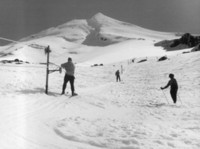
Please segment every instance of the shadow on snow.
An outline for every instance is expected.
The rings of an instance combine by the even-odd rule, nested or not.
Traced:
[[[45,91],[45,89],[43,88],[36,88],[34,89],[26,89],[17,91],[18,93],[27,94],[46,94]],[[56,96],[54,97],[61,95],[58,93],[49,91],[47,95],[52,96]]]

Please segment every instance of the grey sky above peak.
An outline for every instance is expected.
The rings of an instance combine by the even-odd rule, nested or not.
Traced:
[[[46,29],[60,25],[74,19],[89,19],[94,15],[99,12],[103,13],[105,15],[118,20],[130,23],[149,29],[160,31],[169,32],[187,32],[196,34],[200,34],[200,0],[0,0],[0,37],[4,37],[13,39],[18,40],[22,38],[39,32]]]

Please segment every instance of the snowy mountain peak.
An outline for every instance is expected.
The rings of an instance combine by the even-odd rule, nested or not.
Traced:
[[[103,14],[99,12],[100,13],[95,14],[91,19],[91,20],[95,20],[100,22],[103,21],[109,21],[110,20],[114,21],[114,19]]]
[[[84,19],[76,19],[57,26],[58,27],[53,27],[40,32],[23,39],[23,41],[26,41],[45,37],[50,36],[58,37],[70,42],[92,46],[102,46],[109,45],[114,43],[118,43],[124,41],[132,39],[136,40],[139,39],[139,40],[144,39],[150,39],[150,41],[153,37],[155,40],[161,40],[170,38],[175,35],[149,30],[129,23],[128,23],[117,20],[107,16],[99,12],[89,19],[88,20]]]
[[[133,57],[120,49],[124,49],[128,50],[135,56],[144,56],[142,49],[146,50],[148,48],[144,45],[147,45],[154,49],[154,42],[166,39],[172,39],[176,36],[174,34],[155,31],[147,29],[109,17],[101,13],[98,13],[86,21],[86,19],[80,19],[72,20],[61,25],[44,30],[38,33],[25,38],[19,43],[0,48],[0,55],[10,55],[8,56],[10,59],[17,58],[22,59],[28,61],[34,61],[39,62],[43,61],[44,57],[43,53],[45,52],[39,47],[49,45],[52,51],[52,56],[55,60],[55,62],[62,61],[61,54],[63,58],[66,61],[66,56],[70,56],[76,59],[77,62],[81,62],[91,60],[96,63],[98,60],[93,58],[98,56],[103,55],[98,61],[102,61],[107,53],[110,55],[106,59],[107,63],[112,62],[109,60],[115,61],[119,61]],[[149,54],[145,54],[145,56],[153,54],[152,50]],[[116,57],[117,58],[113,58],[113,53],[115,53]],[[137,48],[138,52],[136,54],[135,52]]]
[[[93,18],[97,18],[95,19],[102,18],[107,18],[107,16],[100,12],[99,12],[92,17]]]
[[[104,26],[115,25],[124,24],[122,23],[126,24],[127,23],[123,22],[120,21],[107,16],[101,13],[97,13],[97,14],[92,17],[92,18],[88,20],[90,23],[93,22],[93,24],[96,23],[96,25],[100,26]]]

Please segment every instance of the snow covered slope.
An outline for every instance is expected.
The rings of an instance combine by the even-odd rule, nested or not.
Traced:
[[[110,53],[115,53],[117,54],[114,55],[118,57],[117,61],[120,61],[131,58],[141,56],[142,52],[142,56],[163,55],[165,54],[161,47],[154,47],[154,43],[166,39],[171,39],[175,38],[175,33],[167,33],[154,31],[142,28],[138,26],[127,23],[113,19],[102,14],[98,13],[90,19],[86,20],[73,20],[59,26],[50,28],[41,32],[23,39],[18,43],[17,43],[3,47],[0,47],[0,51],[1,59],[13,59],[17,58],[25,61],[36,62],[46,62],[46,57],[43,50],[45,46],[49,45],[52,51],[50,60],[57,63],[60,63],[66,60],[68,56],[71,56],[77,63],[89,61],[92,59],[92,63],[96,63],[101,61],[101,63],[110,63],[114,56]],[[103,56],[107,55],[108,59],[103,61],[98,58]],[[120,56],[116,53],[124,54]],[[122,50],[125,52],[118,52]],[[97,61],[94,59],[97,58]],[[125,53],[129,53],[128,55]]]
[[[63,38],[68,41],[79,43],[82,43],[97,46],[97,45],[102,46],[106,44],[108,45],[112,43],[118,42],[125,41],[129,39],[141,40],[150,39],[148,40],[157,39],[157,40],[164,39],[170,39],[175,37],[175,33],[167,33],[154,31],[142,28],[138,26],[128,23],[120,21],[117,20],[104,15],[102,13],[98,13],[91,18],[92,19],[84,20],[73,20],[66,23],[58,26],[56,27],[50,28],[39,33],[23,39],[24,40],[28,40],[49,36],[54,36],[58,37]]]
[[[182,54],[171,56],[169,60],[158,62],[155,57],[151,57],[146,62],[140,63],[136,63],[141,59],[136,59],[134,63],[128,65],[127,61],[101,67],[87,67],[77,66],[76,73],[75,87],[80,96],[70,98],[70,90],[69,86],[67,87],[68,95],[60,96],[64,74],[54,73],[50,75],[49,86],[49,95],[45,95],[45,66],[37,64],[24,64],[20,65],[10,64],[0,64],[0,132],[0,148],[5,149],[99,149],[196,149],[200,149],[200,103],[199,99],[200,95],[200,73],[199,69],[200,61],[199,59],[200,53],[196,53]],[[179,96],[177,105],[173,105],[172,101],[169,95],[169,90],[164,90],[164,94],[159,88],[167,83],[169,73],[174,73],[179,85]],[[115,82],[115,78],[114,74],[116,70],[121,68],[122,65],[125,72],[121,75],[123,82],[119,83]]]
[[[200,149],[200,103],[199,99],[200,95],[200,72],[199,68],[200,62],[200,53],[196,52],[185,54],[181,54],[182,51],[174,52],[166,52],[160,48],[152,46],[156,41],[174,38],[175,34],[153,31],[149,30],[110,18],[101,14],[98,14],[88,20],[73,20],[57,27],[46,30],[22,40],[16,44],[0,47],[0,60],[16,58],[35,63],[16,65],[18,64],[0,64],[0,148],[5,149]],[[75,81],[75,88],[79,96],[70,98],[70,88],[67,86],[68,95],[60,95],[62,88],[64,73],[60,74],[56,72],[49,75],[49,94],[45,95],[46,66],[38,63],[47,61],[44,52],[44,48],[50,44],[51,52],[50,61],[59,64],[65,62],[70,55],[75,62],[79,62],[76,66]],[[174,73],[179,85],[178,101],[176,106],[173,104],[168,90],[161,91],[160,87],[166,85],[169,73]],[[115,82],[115,70],[123,68],[122,82]],[[156,56],[169,54],[169,60],[158,62]],[[107,65],[100,67],[87,67],[82,65],[89,65],[102,63]],[[142,63],[137,63],[145,57],[148,60]],[[130,63],[131,58],[136,58],[134,63]],[[54,66],[50,65],[50,69],[55,69]]]

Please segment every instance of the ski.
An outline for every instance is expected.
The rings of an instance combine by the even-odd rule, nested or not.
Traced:
[[[75,94],[68,97],[71,98],[79,95],[77,94]]]

